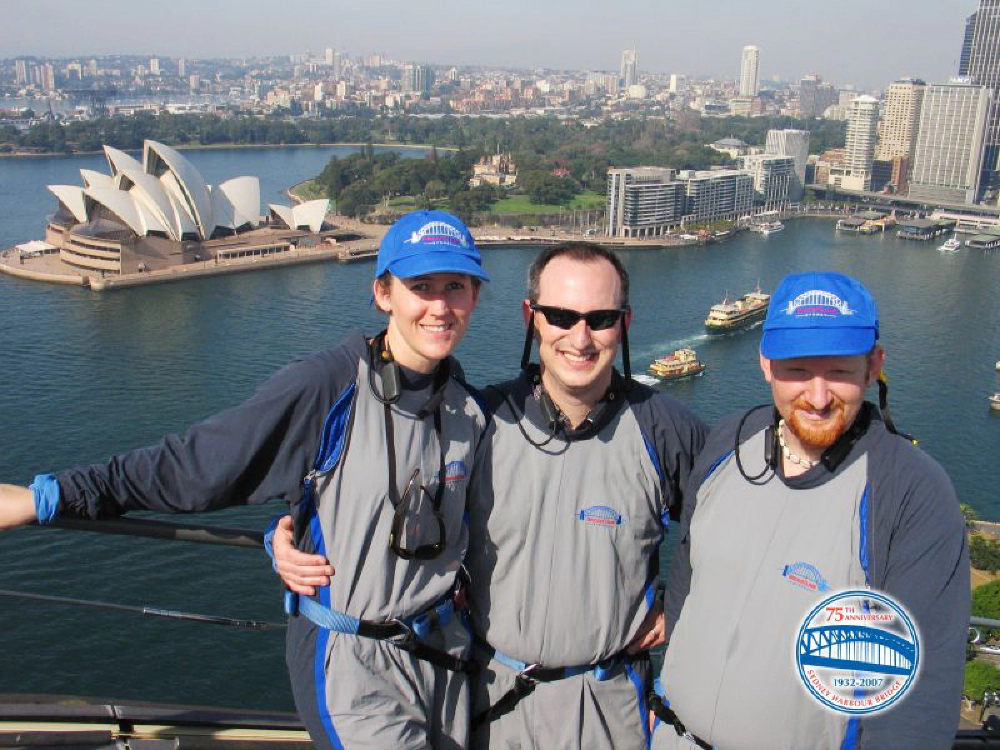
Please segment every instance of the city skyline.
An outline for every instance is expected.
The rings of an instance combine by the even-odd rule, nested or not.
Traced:
[[[940,82],[957,73],[966,18],[977,9],[976,1],[945,4],[924,0],[884,0],[877,10],[881,23],[856,23],[859,17],[872,15],[871,3],[846,0],[835,9],[803,8],[790,0],[772,0],[765,13],[732,0],[718,0],[709,7],[666,7],[648,0],[633,2],[625,19],[617,7],[592,2],[570,5],[564,0],[552,0],[543,6],[515,0],[499,15],[450,0],[418,7],[395,0],[377,0],[359,7],[302,0],[283,14],[260,2],[224,0],[208,5],[178,0],[168,6],[129,6],[114,0],[91,0],[84,35],[67,0],[39,0],[30,7],[10,7],[0,32],[0,44],[8,57],[34,56],[58,58],[118,54],[198,58],[261,57],[311,52],[320,58],[329,46],[353,55],[381,52],[395,59],[442,65],[477,65],[514,69],[617,70],[622,49],[637,49],[640,73],[680,73],[724,79],[739,79],[739,51],[750,43],[761,49],[760,81],[795,80],[808,73],[820,73],[824,79],[871,89],[884,87],[897,78],[912,76]],[[140,31],[156,27],[156,38]],[[378,20],[395,19],[390,26]]]

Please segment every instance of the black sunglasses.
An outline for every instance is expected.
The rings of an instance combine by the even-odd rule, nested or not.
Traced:
[[[604,310],[596,310],[584,313],[569,309],[535,304],[531,304],[529,309],[542,313],[549,324],[561,329],[571,329],[581,319],[585,320],[588,327],[595,331],[608,329],[615,325],[628,310],[628,308]]]

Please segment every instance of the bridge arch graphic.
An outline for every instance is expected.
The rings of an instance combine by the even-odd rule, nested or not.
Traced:
[[[915,645],[901,636],[872,627],[848,625],[831,625],[804,629],[798,645],[800,663],[804,665],[887,674],[908,675],[913,672],[915,657]]]
[[[844,315],[853,315],[854,311],[849,306],[846,301],[842,300],[837,296],[831,293],[821,290],[813,290],[803,293],[788,303],[787,314],[792,314],[801,307],[817,307],[834,308]]]

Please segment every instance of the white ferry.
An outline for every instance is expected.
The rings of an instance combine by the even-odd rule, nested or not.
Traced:
[[[949,239],[940,246],[939,247],[939,251],[946,253],[953,254],[958,252],[961,246],[961,241],[954,237]]]
[[[736,330],[765,317],[771,295],[761,292],[759,285],[754,291],[744,295],[738,300],[730,301],[726,297],[722,302],[711,307],[707,318],[704,323],[708,334],[723,334]]]

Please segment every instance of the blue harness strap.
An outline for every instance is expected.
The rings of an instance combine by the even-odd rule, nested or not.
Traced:
[[[412,618],[401,618],[383,623],[369,623],[342,612],[325,607],[309,597],[299,597],[298,611],[321,628],[345,634],[379,638],[379,636],[367,633],[366,624],[375,627],[384,625],[390,628],[400,625],[411,631],[418,639],[423,640],[434,630],[445,627],[456,613],[453,599],[444,599],[434,606]],[[386,639],[396,636],[387,634]]]
[[[516,672],[528,675],[534,679],[544,681],[553,681],[572,677],[591,672],[597,681],[604,681],[613,677],[617,669],[625,660],[618,654],[597,664],[592,664],[554,668],[548,668],[535,664],[530,664],[510,656],[486,644],[478,643],[481,649],[493,659]]]

